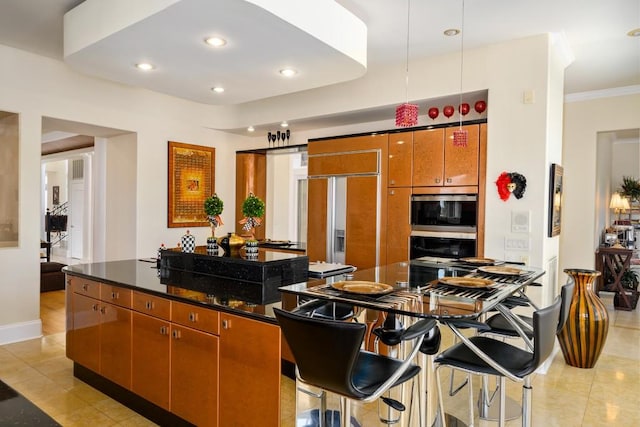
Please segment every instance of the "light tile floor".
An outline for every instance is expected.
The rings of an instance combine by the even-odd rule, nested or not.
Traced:
[[[602,297],[609,310],[611,321],[606,345],[596,367],[592,369],[573,368],[565,364],[561,353],[557,353],[547,375],[536,375],[533,384],[533,426],[622,426],[637,427],[640,423],[640,309],[628,312],[614,310],[611,297],[603,293]],[[50,415],[64,426],[153,426],[151,422],[73,377],[71,361],[65,357],[64,311],[64,291],[42,293],[41,304],[46,335],[40,339],[0,346],[0,378]],[[295,425],[295,383],[284,376],[282,382],[282,426],[291,427]],[[452,398],[445,398],[445,410],[463,420],[467,419],[466,392],[464,390]],[[379,425],[376,421],[377,405],[371,404],[359,410],[364,411],[365,426]],[[522,390],[518,384],[508,383],[508,394],[518,401]],[[478,420],[476,415],[476,425],[482,427],[496,424]],[[520,425],[521,420],[507,422],[508,426]],[[444,346],[452,338],[445,336]],[[473,381],[476,389],[480,381]]]

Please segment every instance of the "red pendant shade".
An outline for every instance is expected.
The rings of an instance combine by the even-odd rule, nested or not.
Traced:
[[[458,129],[453,132],[453,145],[457,147],[465,147],[467,146],[468,138],[468,130]]]
[[[396,126],[403,127],[408,127],[417,125],[418,121],[418,105],[414,104],[405,103],[400,105],[396,109],[396,117],[395,122]]]

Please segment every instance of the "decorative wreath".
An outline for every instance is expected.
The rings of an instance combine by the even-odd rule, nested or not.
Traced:
[[[507,201],[512,193],[518,200],[522,198],[526,189],[526,179],[523,175],[516,172],[502,172],[496,182],[498,194],[502,201]]]

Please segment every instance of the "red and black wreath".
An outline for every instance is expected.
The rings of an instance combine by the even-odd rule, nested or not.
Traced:
[[[522,175],[516,172],[502,172],[496,182],[498,193],[501,200],[506,201],[508,200],[512,193],[517,199],[521,199],[523,197],[526,187],[526,178]]]

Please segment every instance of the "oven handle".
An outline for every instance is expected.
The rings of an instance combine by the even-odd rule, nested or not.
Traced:
[[[477,233],[473,232],[454,232],[432,231],[412,230],[410,236],[413,237],[432,237],[439,238],[456,239],[460,239],[475,240],[477,237]]]

